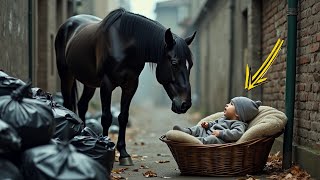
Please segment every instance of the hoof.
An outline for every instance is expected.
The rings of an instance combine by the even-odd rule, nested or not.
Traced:
[[[119,159],[119,164],[123,166],[133,166],[133,162],[131,158],[132,157],[127,157]]]

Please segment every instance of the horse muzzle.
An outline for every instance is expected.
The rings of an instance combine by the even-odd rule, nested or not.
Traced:
[[[189,101],[184,101],[177,98],[174,98],[172,102],[172,105],[171,110],[176,113],[178,114],[182,114],[187,112],[187,111],[191,106],[192,105],[191,100]]]

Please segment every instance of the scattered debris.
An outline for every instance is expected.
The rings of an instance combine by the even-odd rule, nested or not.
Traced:
[[[265,170],[266,174],[270,174],[270,176],[266,178],[271,179],[301,179],[306,180],[311,179],[311,177],[306,171],[302,170],[299,166],[295,165],[290,168],[291,169],[283,170],[282,167],[282,157],[280,154],[280,152],[277,152],[277,153],[273,155],[271,153],[268,157],[268,161],[267,161]]]
[[[157,156],[166,157],[170,157],[172,155],[166,154],[157,154]]]
[[[144,165],[141,165],[139,169],[149,169],[149,167]]]
[[[254,176],[249,175],[248,174],[245,178],[241,178],[237,180],[261,180],[253,177]]]
[[[120,168],[118,169],[113,169],[112,172],[113,173],[119,174],[124,173],[125,170],[128,170],[128,168]]]
[[[116,180],[125,179],[127,180],[128,178],[123,177],[117,174],[112,174],[111,176],[112,180]]]
[[[154,161],[157,163],[167,163],[171,161],[166,160],[161,160],[159,161]]]
[[[136,146],[140,144],[142,146],[146,145],[145,144],[144,142],[139,142],[141,143],[135,142],[134,145],[136,145]]]
[[[157,177],[157,174],[155,172],[151,171],[146,171],[148,172],[143,173],[144,177],[148,178],[151,177]]]

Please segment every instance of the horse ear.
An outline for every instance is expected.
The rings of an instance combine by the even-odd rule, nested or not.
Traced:
[[[166,30],[165,35],[165,42],[168,48],[168,49],[172,49],[175,44],[172,34],[170,28]]]
[[[196,31],[195,31],[192,36],[187,37],[185,40],[185,42],[188,44],[186,45],[190,45],[192,42],[196,34]]]

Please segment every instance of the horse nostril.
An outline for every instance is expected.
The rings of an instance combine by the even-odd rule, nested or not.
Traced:
[[[181,106],[181,110],[183,111],[187,110],[188,106],[186,102],[183,102]]]

